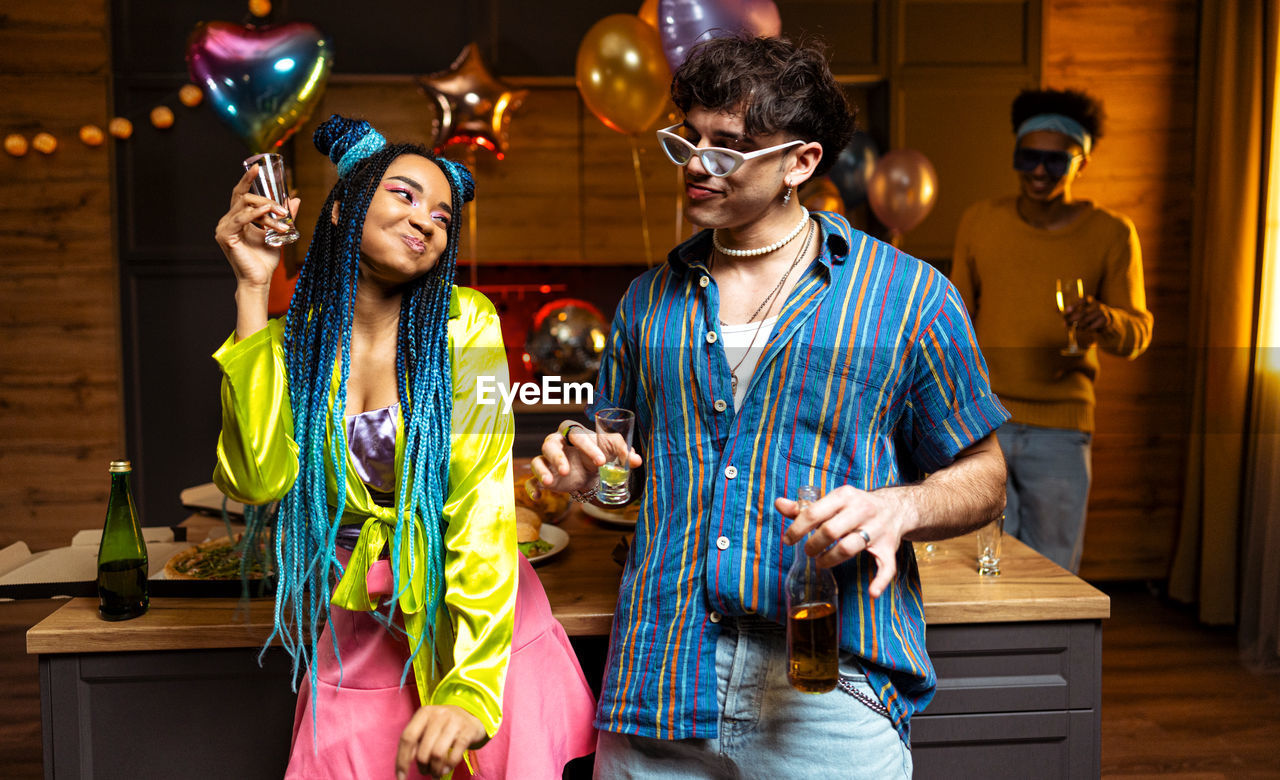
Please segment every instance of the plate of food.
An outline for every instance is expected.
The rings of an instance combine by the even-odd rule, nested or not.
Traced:
[[[171,557],[166,563],[163,570],[164,578],[171,580],[240,580],[241,554],[236,548],[240,538],[221,537],[186,549]],[[263,579],[266,550],[257,560],[251,561],[248,574],[250,580]]]
[[[537,563],[555,556],[567,547],[569,540],[569,534],[560,528],[541,521],[536,512],[526,507],[518,506],[516,510],[517,520],[517,541],[520,552],[532,563]]]
[[[535,511],[544,522],[558,523],[567,515],[570,505],[570,500],[568,495],[564,493],[541,488],[539,497],[536,501],[531,497],[527,484],[531,480],[537,479],[532,474],[515,480],[515,499],[517,507],[524,507]]]
[[[637,524],[640,507],[638,502],[615,508],[607,508],[591,503],[583,503],[583,511],[590,516],[600,521],[618,526],[633,527]]]

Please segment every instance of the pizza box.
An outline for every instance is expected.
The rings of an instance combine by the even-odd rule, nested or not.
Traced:
[[[218,489],[214,483],[210,482],[185,488],[180,493],[180,500],[183,507],[190,510],[210,515],[221,516],[224,506],[228,515],[239,519],[243,519],[244,509],[244,504],[227,497]]]
[[[0,551],[0,598],[29,598],[63,596],[96,595],[97,560],[101,529],[90,529],[76,532],[71,545],[32,553],[25,542],[16,542]],[[149,577],[162,571],[166,561],[175,554],[192,545],[185,541],[175,541],[172,528],[151,527],[143,529],[148,555]]]
[[[79,596],[96,597],[97,556],[102,529],[88,529],[77,532],[69,546],[32,553],[25,542],[16,542],[0,550],[0,600]],[[170,558],[198,542],[226,535],[226,526],[221,520],[187,537],[187,528],[146,527],[142,530],[148,553],[149,592],[152,596],[217,597],[240,597],[241,582],[170,581],[163,578],[164,566]],[[233,531],[241,530],[233,525]]]

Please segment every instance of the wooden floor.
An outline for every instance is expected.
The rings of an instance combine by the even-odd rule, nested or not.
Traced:
[[[1102,726],[1102,775],[1112,777],[1209,778],[1280,777],[1280,675],[1252,675],[1239,664],[1234,629],[1210,629],[1199,625],[1184,611],[1158,599],[1140,585],[1101,584],[1112,598],[1112,616],[1103,627]]]
[[[1104,624],[1102,770],[1107,777],[1213,778],[1280,777],[1280,676],[1253,676],[1239,665],[1233,631],[1203,628],[1181,610],[1163,602],[1141,585],[1113,584],[1102,586],[1112,597],[1112,618]],[[0,775],[8,779],[42,777],[37,664],[24,653],[24,630],[57,606],[51,602],[0,603]]]

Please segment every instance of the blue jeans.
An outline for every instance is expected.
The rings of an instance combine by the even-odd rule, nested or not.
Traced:
[[[911,778],[912,756],[888,718],[841,689],[818,695],[799,693],[787,683],[785,629],[771,622],[750,616],[724,619],[724,630],[716,646],[717,695],[720,708],[718,738],[666,740],[600,731],[593,777],[603,780],[782,778]],[[856,673],[850,681],[873,702],[877,700],[864,676]]]
[[[1007,422],[996,431],[1008,467],[1005,533],[1014,536],[1070,572],[1078,572],[1083,548],[1088,495],[1091,481],[1091,434],[1071,429],[1045,428]]]

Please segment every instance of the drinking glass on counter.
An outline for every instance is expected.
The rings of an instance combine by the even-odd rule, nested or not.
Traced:
[[[605,408],[595,414],[597,445],[606,456],[606,463],[599,468],[600,487],[596,497],[602,504],[619,505],[628,503],[631,498],[629,487],[631,447],[634,427],[634,412],[625,409]]]
[[[983,576],[999,576],[1003,532],[1004,514],[981,528],[977,530],[978,550],[977,561],[979,574]]]

